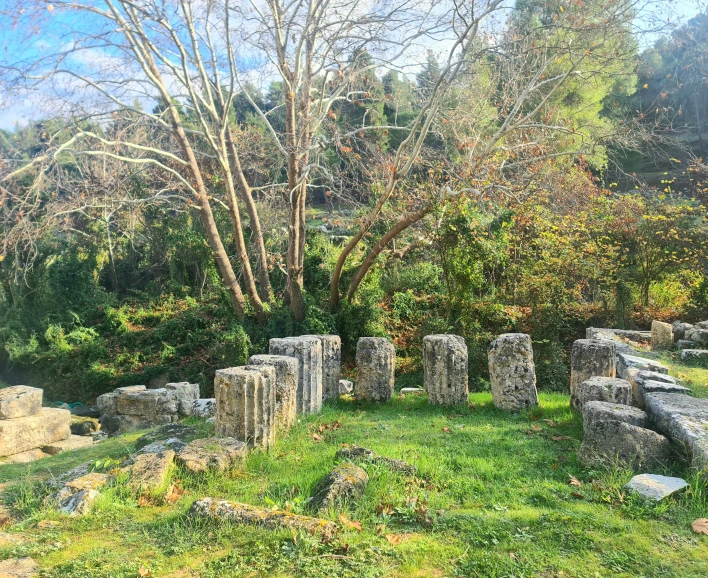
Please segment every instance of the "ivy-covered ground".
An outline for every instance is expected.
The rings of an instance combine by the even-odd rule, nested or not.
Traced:
[[[431,577],[705,577],[708,573],[708,537],[692,532],[692,521],[708,516],[708,493],[705,482],[678,463],[661,473],[683,476],[692,484],[688,491],[657,505],[645,503],[622,490],[633,473],[622,469],[592,470],[579,465],[575,453],[583,434],[580,416],[569,411],[567,395],[541,393],[539,408],[516,416],[494,409],[489,393],[471,394],[469,406],[450,409],[428,406],[423,396],[396,397],[390,404],[367,405],[345,400],[326,406],[322,413],[303,420],[268,453],[254,451],[241,467],[227,474],[191,475],[176,468],[173,473],[174,490],[163,503],[138,503],[120,482],[104,492],[90,515],[76,519],[60,515],[42,502],[49,491],[43,480],[88,460],[106,470],[131,453],[137,433],[114,438],[91,449],[60,455],[28,465],[0,466],[4,502],[11,518],[0,536],[0,558],[31,556],[40,563],[45,578],[203,577]],[[327,516],[341,525],[340,537],[328,544],[308,535],[195,521],[186,515],[194,499],[210,496],[308,514],[308,499],[316,482],[332,468],[335,451],[347,442],[363,445],[387,456],[407,460],[419,468],[415,477],[393,472],[383,466],[365,465],[371,479],[363,499]],[[699,395],[707,396],[708,371],[675,366]],[[208,435],[210,425],[200,422],[200,436]]]

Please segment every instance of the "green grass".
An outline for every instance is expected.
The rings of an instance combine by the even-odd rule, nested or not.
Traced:
[[[472,406],[452,409],[428,406],[424,397],[409,396],[381,405],[366,405],[344,400],[301,422],[268,453],[254,451],[241,469],[227,474],[190,475],[177,469],[173,480],[185,493],[176,503],[140,507],[121,483],[103,492],[91,515],[80,518],[65,517],[42,505],[47,486],[36,480],[89,460],[127,455],[137,434],[113,439],[97,447],[49,458],[29,466],[1,466],[0,479],[17,481],[5,490],[5,497],[18,519],[7,531],[22,534],[24,542],[1,547],[0,558],[28,555],[38,560],[46,578],[134,578],[143,567],[153,576],[220,578],[252,577],[426,577],[647,576],[687,578],[708,576],[708,537],[693,534],[689,525],[697,518],[708,516],[708,493],[704,484],[677,463],[663,472],[683,476],[693,482],[690,490],[659,505],[646,504],[621,490],[633,473],[620,470],[590,470],[581,466],[574,455],[582,435],[579,416],[568,410],[568,396],[541,393],[539,408],[516,416],[494,409],[489,394],[472,394]],[[344,526],[340,537],[327,545],[307,535],[194,521],[185,515],[193,500],[209,495],[267,507],[286,507],[297,513],[309,513],[307,500],[316,482],[332,468],[335,451],[344,443],[362,444],[384,455],[407,460],[419,468],[416,478],[394,473],[382,466],[365,465],[371,479],[363,498],[343,512],[348,519],[362,522],[362,532]],[[570,475],[580,479],[582,487],[569,486]],[[58,524],[47,528],[40,520],[54,520]],[[338,521],[339,513],[329,512],[325,517]],[[321,442],[312,435],[321,430]]]

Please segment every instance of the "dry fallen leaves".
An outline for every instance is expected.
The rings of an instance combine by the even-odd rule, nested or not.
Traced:
[[[570,440],[574,439],[568,436],[558,435],[557,436],[553,436],[550,438],[554,441],[558,441]]]
[[[41,529],[43,529],[55,527],[59,526],[59,522],[50,520],[42,520],[37,523],[37,527]]]
[[[351,529],[355,529],[361,532],[362,530],[362,526],[361,522],[349,520],[346,516],[340,515],[338,519],[341,524],[345,527]]]
[[[139,576],[142,578],[146,578],[151,576],[151,571],[147,568],[143,566],[141,566],[139,570]]]
[[[389,544],[394,545],[394,546],[399,544],[402,540],[402,536],[398,534],[386,534],[385,537]]]
[[[572,475],[569,474],[569,479],[568,484],[572,486],[580,488],[584,484]]]
[[[314,442],[319,442],[323,440],[324,439],[321,435],[317,434],[312,434],[312,438]]]
[[[703,534],[708,535],[708,518],[700,518],[695,520],[692,524],[692,528],[695,533]]]
[[[166,498],[166,502],[170,504],[174,504],[184,493],[184,491],[178,485],[174,484],[171,488]]]
[[[448,433],[450,432],[450,428],[446,426],[442,428],[442,432],[444,433]]]

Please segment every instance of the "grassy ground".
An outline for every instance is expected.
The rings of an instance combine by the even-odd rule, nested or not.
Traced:
[[[688,491],[657,506],[644,503],[621,490],[633,473],[620,470],[590,470],[581,466],[574,455],[582,435],[579,416],[568,411],[568,396],[541,394],[539,409],[515,416],[495,409],[488,394],[472,394],[470,407],[451,409],[427,406],[424,397],[408,396],[384,405],[364,405],[344,400],[299,423],[270,453],[253,452],[242,468],[229,474],[195,476],[176,469],[173,480],[184,493],[175,503],[139,506],[120,483],[104,492],[90,516],[71,519],[41,505],[48,491],[41,480],[85,461],[128,455],[137,434],[111,439],[98,447],[45,459],[30,466],[1,466],[0,479],[7,482],[3,496],[15,521],[4,530],[21,541],[0,547],[0,558],[31,556],[39,561],[45,578],[124,578],[141,576],[222,578],[251,577],[556,577],[705,577],[708,573],[708,537],[691,533],[691,521],[708,515],[708,491],[695,475],[675,463],[663,473],[685,476],[692,484]],[[401,458],[419,466],[416,478],[394,473],[382,466],[365,466],[371,478],[364,498],[344,512],[344,523],[334,511],[325,516],[342,523],[342,533],[334,543],[324,544],[310,536],[194,521],[185,515],[193,500],[207,495],[308,514],[307,498],[316,482],[332,467],[334,453],[344,443],[362,444],[386,456]],[[359,530],[345,520],[362,523]],[[582,485],[570,485],[571,475]]]

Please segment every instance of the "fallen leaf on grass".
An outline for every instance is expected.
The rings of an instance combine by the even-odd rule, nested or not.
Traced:
[[[340,515],[338,519],[341,524],[346,527],[351,529],[355,529],[361,532],[362,530],[362,526],[361,522],[349,520],[346,516]]]
[[[397,534],[388,534],[384,536],[389,543],[389,544],[394,545],[394,546],[400,544],[402,540],[402,536]]]
[[[573,492],[572,491],[571,496],[577,499],[584,499],[585,496],[582,493],[578,492]]]
[[[317,434],[312,434],[312,438],[314,442],[319,442],[323,440],[324,439],[321,435]]]
[[[185,492],[175,484],[171,488],[169,493],[166,498],[166,502],[170,504],[174,504]]]
[[[572,440],[573,438],[568,436],[558,435],[550,437],[553,441],[557,441]]]
[[[568,484],[575,487],[582,487],[582,482],[572,475],[569,474],[569,479]]]
[[[548,419],[544,419],[543,421],[550,427],[553,428],[558,426],[558,423],[552,420]]]
[[[37,523],[37,527],[41,529],[43,529],[55,527],[59,526],[59,522],[50,520],[42,520]]]
[[[708,535],[708,518],[700,518],[695,520],[692,524],[692,528],[695,533],[703,534]]]
[[[142,578],[147,578],[151,576],[151,571],[147,568],[143,566],[141,566],[139,570],[139,576]]]
[[[441,431],[444,433],[448,433],[450,432],[450,428],[446,426],[444,427],[443,427]]]

